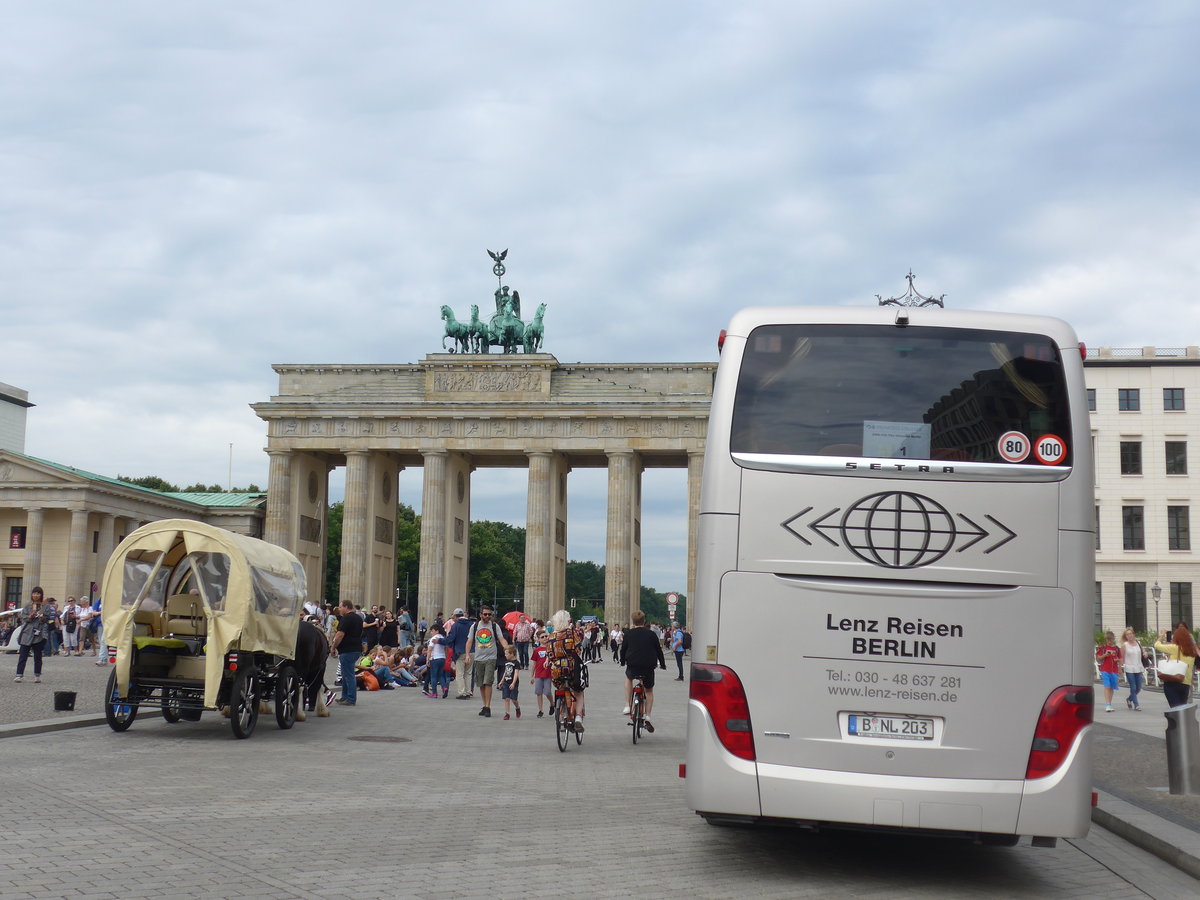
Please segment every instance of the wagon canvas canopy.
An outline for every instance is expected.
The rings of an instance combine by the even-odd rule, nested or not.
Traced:
[[[173,519],[150,523],[132,532],[116,549],[106,565],[102,589],[102,619],[107,643],[117,650],[117,686],[120,696],[125,696],[129,686],[129,663],[135,644],[136,622],[147,614],[173,616],[176,608],[199,624],[192,633],[205,635],[205,707],[215,708],[226,655],[230,650],[267,653],[286,658],[292,657],[307,587],[304,572],[294,556],[278,546],[196,521]],[[167,618],[169,625],[181,620]]]

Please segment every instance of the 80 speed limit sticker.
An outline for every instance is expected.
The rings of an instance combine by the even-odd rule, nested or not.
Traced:
[[[1058,465],[1066,457],[1066,449],[1065,442],[1055,434],[1047,434],[1038,438],[1034,445],[1033,450],[1036,459],[1046,465]]]
[[[1026,435],[1018,431],[1008,431],[999,438],[997,446],[1001,458],[1010,463],[1017,463],[1026,459],[1031,449],[1031,442]]]

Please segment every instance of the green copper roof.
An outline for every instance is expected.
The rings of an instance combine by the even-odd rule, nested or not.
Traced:
[[[6,451],[14,456],[22,457],[49,467],[81,476],[87,479],[153,495],[159,497],[166,497],[204,507],[255,507],[266,501],[266,492],[250,493],[245,492],[225,493],[195,492],[163,492],[59,463],[11,451]]]
[[[165,496],[207,507],[253,507],[258,505],[266,499],[266,492],[250,493],[242,492],[218,493],[160,492]]]

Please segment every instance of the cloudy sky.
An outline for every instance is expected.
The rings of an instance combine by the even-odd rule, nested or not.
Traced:
[[[238,484],[266,484],[265,429],[249,408],[277,387],[271,363],[411,363],[440,348],[439,306],[487,302],[495,285],[485,249],[510,248],[507,280],[531,304],[547,302],[545,350],[565,362],[714,360],[716,335],[736,307],[751,304],[861,304],[904,292],[906,272],[952,307],[1047,312],[1071,320],[1089,346],[1200,344],[1200,184],[1198,180],[1200,6],[1189,0],[1042,2],[507,2],[503,4],[88,2],[0,3],[0,280],[0,379],[31,393],[26,452],[110,476],[156,474],[179,483],[228,481]],[[683,588],[683,473],[650,473],[646,488],[644,581],[662,590]],[[585,471],[572,476],[571,557],[603,561],[603,477]],[[523,473],[480,472],[475,516],[523,523]],[[410,474],[401,499],[419,504],[419,473]]]

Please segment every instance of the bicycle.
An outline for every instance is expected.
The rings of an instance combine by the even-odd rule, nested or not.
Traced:
[[[644,708],[646,697],[643,681],[641,677],[633,677],[632,682],[632,697],[630,707],[630,712],[632,732],[632,742],[635,746],[640,739],[644,724]]]
[[[571,691],[556,686],[551,711],[555,721],[556,742],[560,752],[565,752],[569,743],[570,735],[574,734],[577,745],[581,745],[583,733],[573,727],[575,717],[574,713],[575,701]]]

